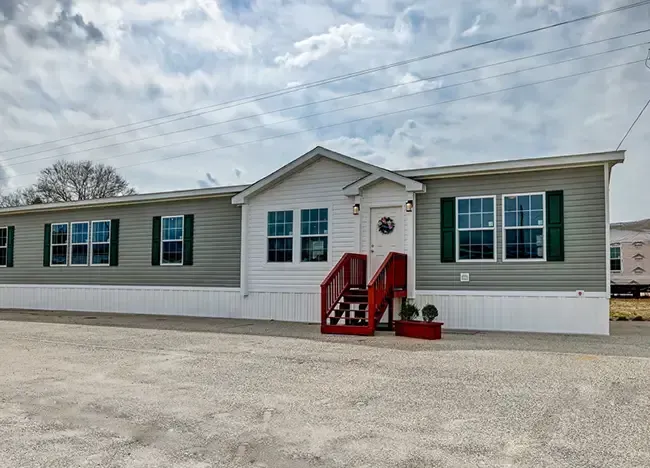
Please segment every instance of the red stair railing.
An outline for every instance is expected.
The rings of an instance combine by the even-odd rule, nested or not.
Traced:
[[[361,288],[365,287],[367,270],[367,256],[363,254],[351,253],[345,253],[329,274],[321,284],[321,324],[326,325],[328,317],[348,288]]]
[[[406,295],[407,281],[407,255],[395,252],[390,252],[385,259],[371,280],[368,285],[368,308],[369,326],[373,331],[376,326],[376,322],[380,321],[387,306],[392,307],[389,303],[394,297]]]

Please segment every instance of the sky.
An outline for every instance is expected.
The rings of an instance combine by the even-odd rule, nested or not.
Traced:
[[[444,55],[304,90],[299,86],[327,78],[452,49],[570,19],[633,2],[629,0],[356,0],[224,0],[0,0],[0,191],[7,192],[33,184],[39,170],[59,159],[90,159],[115,166],[139,192],[145,192],[252,183],[318,145],[391,169],[397,169],[613,150],[650,96],[650,70],[639,63],[508,91],[502,89],[647,58],[650,32],[553,54],[457,74],[453,72],[607,38],[650,28],[650,5],[512,39]],[[611,221],[650,218],[650,114],[647,110],[625,142],[627,161],[613,169],[611,188]],[[199,108],[205,108],[200,116],[186,118],[116,135],[137,126],[75,138],[67,138]],[[633,45],[625,50],[495,78],[491,76]],[[217,106],[221,103],[281,90],[286,94],[251,102]],[[11,149],[62,139],[66,140],[16,151]],[[345,96],[377,88],[386,89],[350,97]]]

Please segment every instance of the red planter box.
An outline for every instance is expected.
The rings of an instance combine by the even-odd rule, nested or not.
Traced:
[[[396,336],[403,336],[407,337],[432,340],[441,339],[441,329],[444,323],[440,322],[407,321],[399,320],[394,322],[395,332]]]

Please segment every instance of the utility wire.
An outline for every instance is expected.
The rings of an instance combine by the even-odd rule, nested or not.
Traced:
[[[352,124],[358,122],[400,114],[406,112],[411,112],[439,105],[492,95],[507,91],[515,90],[537,85],[590,74],[602,71],[645,62],[643,60],[639,60],[619,64],[602,67],[596,69],[553,78],[482,93],[456,98],[438,102],[375,115],[314,127],[293,132],[286,133],[224,146],[219,146],[193,152],[152,160],[115,167],[120,169],[155,163],[168,160],[192,156],[209,152],[237,147],[300,134],[308,132]],[[27,175],[38,174],[38,172],[19,174],[10,177],[0,178],[0,180],[5,180]],[[111,157],[93,160],[96,162],[113,159]]]
[[[629,128],[620,142],[616,149],[617,150],[619,150],[622,145],[636,124],[650,104],[650,98],[647,103],[645,105],[641,110],[638,115]]]
[[[430,93],[496,78],[499,78],[512,75],[603,55],[644,45],[646,43],[639,43],[618,48],[540,65],[474,79],[439,87],[366,102],[296,117],[275,122],[197,138],[193,138],[160,146],[142,149],[112,156],[114,158],[122,157],[176,146],[253,130],[324,115],[399,99]],[[276,110],[196,127],[195,129],[220,125],[224,123],[251,118],[321,103],[334,101],[350,97],[403,86],[405,84],[402,83],[364,91],[351,94]],[[27,161],[21,161],[5,167],[13,167],[24,164],[46,160],[126,144],[188,131],[194,129],[185,129],[146,137],[122,143],[115,143],[98,147],[73,151],[66,153],[48,156]],[[415,80],[413,83],[428,81],[446,76],[517,61],[529,57],[525,57],[478,67],[471,69],[452,72],[442,75]],[[539,56],[578,47],[572,46],[568,48],[559,49],[534,55]],[[17,158],[5,158],[5,162]]]
[[[206,112],[184,115],[190,113],[212,109],[208,112],[226,109],[295,92],[384,70],[453,53],[487,45],[571,24],[596,18],[602,16],[650,4],[650,0],[645,0],[628,5],[601,11],[596,13],[509,35],[447,50],[363,70],[358,71],[308,83],[288,89],[277,90],[206,106],[131,123],[48,141],[0,151],[3,154],[39,146],[46,145],[120,129],[173,117],[178,117],[164,122],[157,123],[104,136],[97,139],[106,138],[186,119],[205,114]],[[91,139],[75,143],[63,145],[52,149],[57,149],[76,144],[86,143],[95,139]]]

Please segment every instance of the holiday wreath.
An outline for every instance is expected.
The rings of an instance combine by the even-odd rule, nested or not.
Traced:
[[[377,227],[379,232],[383,234],[389,234],[394,230],[395,224],[391,217],[382,217],[378,222]]]

